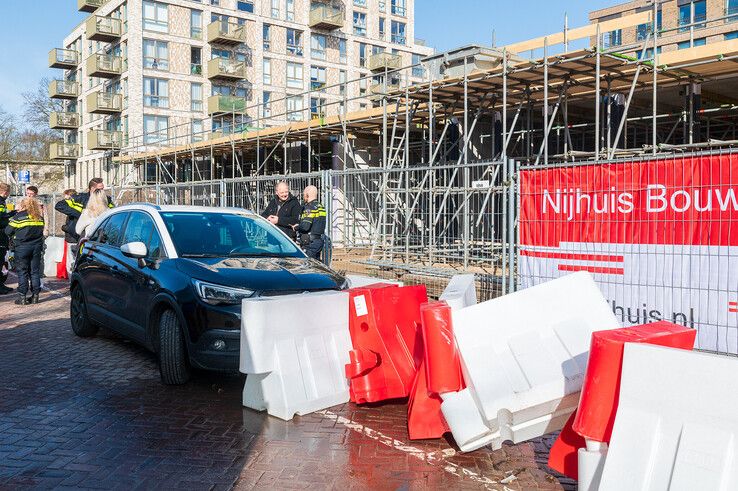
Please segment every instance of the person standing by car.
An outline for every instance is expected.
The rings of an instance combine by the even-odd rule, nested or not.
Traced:
[[[303,198],[305,202],[300,218],[299,222],[295,227],[300,239],[300,244],[307,256],[314,259],[319,259],[325,243],[324,237],[326,225],[327,214],[325,208],[318,200],[318,191],[317,187],[311,185],[306,187],[303,193]]]
[[[35,304],[39,303],[41,259],[44,241],[44,222],[40,204],[35,198],[27,197],[21,201],[17,214],[10,219],[4,232],[14,240],[16,270],[18,275],[18,293],[19,297],[14,303],[18,305]],[[29,289],[29,282],[31,294],[30,300],[26,297]]]
[[[73,220],[78,220],[86,206],[91,194],[95,191],[99,191],[104,192],[105,187],[102,178],[96,177],[89,181],[87,192],[78,194],[71,194],[69,198],[65,198],[56,204],[55,209]],[[111,198],[107,196],[107,208],[115,208]],[[67,223],[69,229],[74,229],[74,224],[69,221]]]
[[[296,237],[294,226],[298,224],[300,217],[301,207],[298,200],[290,192],[289,186],[286,181],[281,181],[276,185],[275,192],[275,196],[261,215],[285,233],[294,241]]]
[[[97,189],[92,192],[87,200],[86,205],[75,225],[75,232],[80,238],[88,236],[92,226],[97,218],[107,211],[108,211],[108,199],[103,190]]]
[[[65,224],[61,228],[65,235],[65,242],[67,249],[67,259],[66,268],[68,273],[71,273],[76,257],[76,250],[79,239],[75,229],[76,224],[79,214],[75,211],[73,207],[75,203],[74,199],[78,193],[73,189],[68,189],[63,192],[63,199],[56,203],[55,209],[66,216]]]
[[[10,186],[5,183],[0,183],[0,295],[11,293],[14,289],[5,286],[6,273],[10,266],[6,262],[6,258],[9,247],[9,238],[5,231],[10,219],[16,212],[12,209],[12,205],[7,203],[7,199],[10,193]]]

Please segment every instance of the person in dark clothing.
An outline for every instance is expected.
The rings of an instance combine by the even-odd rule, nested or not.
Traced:
[[[298,223],[300,219],[301,207],[298,200],[291,194],[287,182],[281,181],[276,185],[275,192],[275,196],[261,215],[288,235],[292,240],[296,240],[296,236],[294,228]]]
[[[18,305],[37,304],[39,300],[40,289],[41,263],[44,241],[44,222],[40,204],[35,198],[26,197],[21,202],[18,212],[10,220],[4,232],[14,240],[16,268],[18,276],[18,293],[19,297],[14,303]],[[31,293],[30,301],[26,296],[29,290],[29,282]]]
[[[10,186],[5,183],[0,183],[0,295],[8,294],[14,290],[4,285],[6,278],[6,274],[2,271],[10,268],[6,264],[6,258],[9,247],[9,238],[5,231],[10,219],[17,213],[12,209],[12,205],[7,204],[6,201],[10,193]]]
[[[308,257],[318,260],[325,244],[325,234],[327,215],[325,208],[318,200],[318,189],[314,186],[307,186],[303,193],[305,204],[301,213],[299,223],[294,227],[299,235],[300,244]]]
[[[77,194],[76,190],[72,189],[68,189],[63,192],[63,199],[56,203],[55,208],[58,211],[66,215],[65,223],[61,228],[65,235],[65,242],[67,249],[67,261],[66,268],[68,273],[71,273],[72,267],[76,258],[77,244],[80,238],[76,233],[75,228],[78,217],[73,214],[64,213],[67,209],[72,209],[76,202],[74,200]]]

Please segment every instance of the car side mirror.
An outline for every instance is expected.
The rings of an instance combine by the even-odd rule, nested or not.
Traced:
[[[141,260],[147,258],[148,252],[146,245],[142,242],[131,242],[122,245],[120,251],[121,249],[122,254],[128,257]]]

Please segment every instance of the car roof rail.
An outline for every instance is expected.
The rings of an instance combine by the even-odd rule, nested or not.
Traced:
[[[252,214],[256,214],[255,212],[249,209],[236,207],[224,207],[223,209],[225,210],[236,211],[240,213],[246,212],[247,213]]]
[[[161,211],[161,207],[158,205],[146,202],[131,202],[121,206],[131,205],[144,206],[150,207],[158,211]]]

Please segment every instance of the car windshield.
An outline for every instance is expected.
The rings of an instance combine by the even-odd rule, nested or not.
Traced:
[[[235,213],[199,212],[162,212],[161,216],[180,257],[303,257],[302,253],[293,242],[267,222],[259,218]]]

